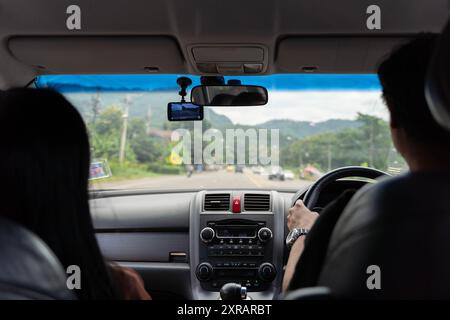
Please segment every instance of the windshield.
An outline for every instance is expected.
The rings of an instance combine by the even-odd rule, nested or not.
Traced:
[[[71,75],[41,76],[36,79],[36,87],[49,87],[61,92],[72,102],[82,115],[89,131],[92,162],[90,172],[92,189],[202,189],[235,188],[287,190],[297,190],[331,170],[345,166],[364,166],[376,168],[391,173],[398,173],[406,169],[405,164],[392,145],[388,123],[388,114],[381,97],[380,86],[376,75],[340,75],[293,74],[250,77],[226,77],[225,79],[241,80],[242,84],[261,85],[267,88],[270,100],[266,106],[244,107],[204,107],[204,121],[171,122],[167,121],[167,103],[180,101],[179,88],[176,83],[178,75]],[[190,76],[194,86],[200,84],[199,76]]]

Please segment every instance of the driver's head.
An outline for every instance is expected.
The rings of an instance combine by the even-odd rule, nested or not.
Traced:
[[[436,36],[429,34],[421,34],[414,40],[394,50],[388,58],[382,62],[378,70],[378,74],[383,90],[383,97],[390,113],[390,124],[393,141],[397,149],[405,158],[413,171],[419,161],[419,168],[422,162],[430,162],[431,157],[450,160],[450,134],[439,126],[433,118],[427,104],[424,88],[428,65],[432,55]]]

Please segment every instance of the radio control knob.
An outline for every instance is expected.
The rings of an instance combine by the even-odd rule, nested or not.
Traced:
[[[266,227],[262,227],[264,228],[259,229],[258,233],[258,237],[261,242],[265,242],[269,241],[272,237],[273,235],[272,231],[268,228]]]
[[[197,268],[196,273],[197,278],[201,281],[207,281],[211,279],[213,274],[213,268],[210,263],[204,262],[200,264],[199,264]]]
[[[261,280],[266,282],[270,282],[274,280],[276,276],[276,270],[274,266],[270,263],[264,263],[260,265],[258,272],[258,274]]]
[[[201,230],[200,235],[201,240],[205,243],[209,243],[210,242],[214,239],[215,235],[215,230],[209,227],[206,227]]]

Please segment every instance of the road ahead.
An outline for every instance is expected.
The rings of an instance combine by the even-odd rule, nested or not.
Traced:
[[[95,185],[95,189],[158,189],[162,190],[169,189],[191,189],[227,188],[272,189],[288,189],[297,190],[309,184],[311,182],[297,179],[284,181],[271,181],[265,176],[254,174],[250,170],[246,170],[242,173],[227,172],[224,170],[219,171],[195,173],[189,178],[185,175],[167,175],[155,177],[121,181],[114,182],[100,181]]]

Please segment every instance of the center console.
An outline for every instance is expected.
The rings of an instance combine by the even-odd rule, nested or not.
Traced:
[[[283,202],[278,199],[276,192],[254,191],[229,191],[223,192],[215,191],[213,192],[199,192],[195,204],[191,207],[190,236],[191,243],[190,247],[191,281],[194,297],[200,299],[214,299],[218,297],[218,293],[223,286],[228,283],[236,283],[245,286],[250,298],[259,299],[271,299],[277,294],[280,288],[282,273],[282,262],[284,227]]]

